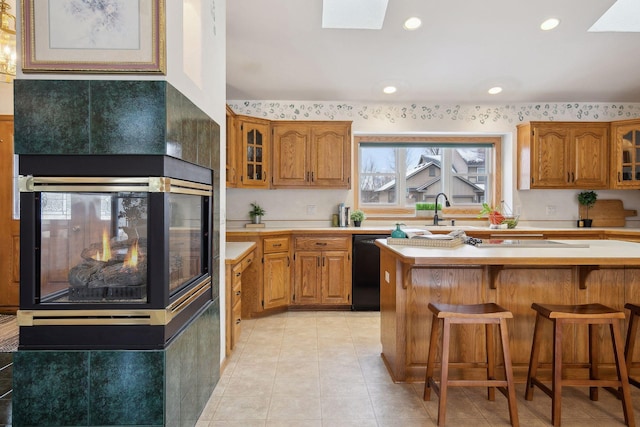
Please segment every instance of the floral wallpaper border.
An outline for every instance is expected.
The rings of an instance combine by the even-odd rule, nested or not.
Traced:
[[[400,123],[404,121],[418,121],[447,120],[485,125],[492,124],[516,124],[535,120],[546,121],[607,121],[640,118],[640,103],[542,103],[491,105],[435,104],[374,104],[335,102],[293,101],[265,101],[235,100],[227,102],[233,111],[240,114],[275,120],[367,120],[392,123]]]

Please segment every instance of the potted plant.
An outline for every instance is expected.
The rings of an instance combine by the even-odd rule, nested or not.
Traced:
[[[361,210],[356,209],[350,214],[350,218],[353,222],[355,227],[360,227],[361,223],[366,217],[365,213]]]
[[[435,203],[423,202],[419,202],[415,204],[416,214],[417,217],[431,217],[435,214],[435,210],[436,206]],[[442,205],[438,203],[438,209],[442,209]]]
[[[254,224],[260,224],[262,216],[266,214],[266,212],[261,206],[256,203],[258,202],[254,202],[250,204],[252,208],[249,212],[249,214]]]
[[[585,191],[578,193],[577,198],[580,205],[585,206],[586,209],[585,218],[580,218],[578,221],[578,227],[591,227],[592,223],[592,219],[589,219],[589,208],[593,207],[597,199],[597,193],[593,191]]]

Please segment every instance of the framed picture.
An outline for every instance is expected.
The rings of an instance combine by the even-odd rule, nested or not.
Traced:
[[[26,73],[32,72],[123,73],[166,73],[165,37],[165,0],[104,0],[98,1],[76,0],[22,0],[23,52],[22,71]]]

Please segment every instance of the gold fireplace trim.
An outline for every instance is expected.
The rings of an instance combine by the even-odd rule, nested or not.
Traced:
[[[212,185],[165,177],[44,177],[28,175],[20,175],[18,182],[20,192],[124,192],[158,192],[210,196],[212,192]]]
[[[211,278],[208,277],[172,303],[165,309],[152,309],[84,310],[17,310],[17,325],[23,327],[50,325],[166,325],[190,304],[204,294],[211,291]]]

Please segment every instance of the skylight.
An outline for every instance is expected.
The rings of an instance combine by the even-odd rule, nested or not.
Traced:
[[[640,3],[636,0],[618,0],[587,30],[590,32],[640,32]]]
[[[323,0],[322,28],[347,29],[382,29],[387,7],[388,0]]]

